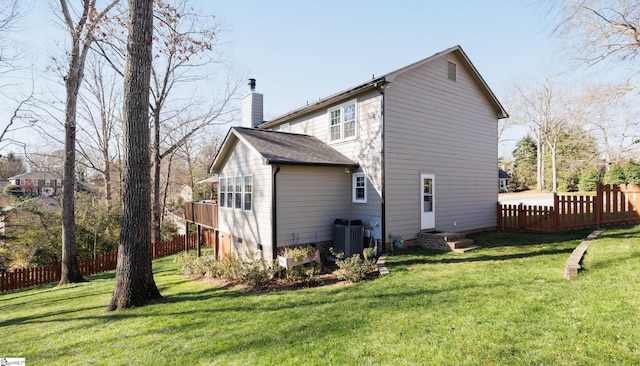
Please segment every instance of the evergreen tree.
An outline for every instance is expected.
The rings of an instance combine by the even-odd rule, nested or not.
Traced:
[[[516,147],[512,154],[514,158],[513,169],[511,173],[513,180],[511,184],[514,190],[519,190],[528,189],[536,184],[536,143],[530,135],[527,135],[520,140],[516,145]]]
[[[598,183],[602,183],[602,173],[600,169],[594,168],[589,168],[584,171],[580,177],[580,180],[578,185],[580,190],[588,192],[596,190]]]
[[[625,172],[623,168],[619,165],[612,165],[605,173],[603,179],[603,183],[606,184],[617,185],[626,183]]]

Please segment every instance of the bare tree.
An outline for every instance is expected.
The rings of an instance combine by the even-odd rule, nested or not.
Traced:
[[[77,263],[75,228],[75,209],[74,205],[76,156],[76,117],[78,94],[83,79],[85,62],[92,43],[95,39],[94,32],[97,23],[105,18],[110,9],[114,7],[118,0],[113,0],[100,12],[95,8],[96,0],[82,0],[81,9],[77,12],[69,5],[68,0],[60,0],[60,6],[63,20],[71,40],[71,48],[68,54],[68,68],[64,77],[66,93],[65,106],[65,156],[63,180],[62,247],[61,276],[59,284],[61,285],[84,280]]]
[[[151,147],[153,166],[153,233],[155,241],[160,241],[163,206],[162,202],[161,179],[162,161],[174,154],[177,149],[190,139],[195,138],[210,126],[228,124],[232,119],[234,110],[230,109],[230,104],[241,84],[240,79],[232,76],[225,78],[215,74],[224,74],[219,70],[227,68],[219,59],[216,48],[218,44],[218,25],[214,22],[214,18],[200,15],[189,6],[188,0],[163,1],[157,0],[157,6],[154,12],[155,19],[154,56],[151,79],[151,98],[150,102],[152,131]],[[119,58],[124,54],[124,43],[115,38],[110,46],[100,45],[100,50],[116,70],[121,70]],[[201,92],[194,92],[194,86],[216,77],[224,89],[218,95],[203,99]],[[116,35],[123,32],[114,30],[108,33]],[[189,90],[185,89],[187,84],[194,85]],[[113,22],[114,27],[122,23]]]
[[[124,175],[123,212],[119,246],[115,290],[106,311],[120,310],[134,306],[141,306],[153,299],[162,298],[153,278],[151,251],[151,244],[150,165],[149,147],[150,137],[148,100],[152,58],[153,22],[153,2],[144,0],[129,0],[128,39],[128,50],[125,69],[124,88],[123,130],[124,138]]]
[[[618,164],[629,158],[633,153],[637,152],[640,144],[640,127],[637,122],[640,117],[640,110],[636,107],[635,95],[629,95],[627,86],[597,83],[585,88],[579,98],[576,99],[576,117],[584,128],[593,134],[600,142],[605,161],[609,165]]]
[[[550,149],[552,176],[552,190],[557,191],[557,146],[562,133],[568,122],[564,109],[565,105],[562,95],[556,86],[557,81],[546,77],[544,81],[530,88],[516,87],[516,94],[519,101],[516,105],[511,117],[518,123],[529,126],[536,142],[537,158],[537,190],[541,191],[544,187],[544,162],[545,146]]]
[[[119,113],[122,98],[120,78],[113,73],[109,73],[110,68],[105,68],[105,60],[96,55],[88,60],[88,76],[91,82],[85,83],[84,92],[80,97],[80,112],[82,117],[79,121],[79,132],[83,138],[78,139],[78,153],[84,158],[78,162],[86,162],[87,166],[100,174],[104,183],[105,199],[112,200],[112,178],[111,174],[115,166],[114,162],[117,158],[117,151],[113,141],[120,132],[121,121]]]
[[[15,55],[9,55],[7,43],[8,38],[7,35],[16,29],[17,24],[24,15],[25,13],[20,6],[20,2],[17,0],[0,0],[0,72],[4,73],[15,68]]]
[[[559,16],[556,30],[565,36],[578,52],[583,60],[592,65],[607,59],[615,59],[619,61],[632,60],[636,58],[640,51],[640,3],[634,0],[617,0],[613,1],[589,0],[571,0],[567,1],[554,1],[552,6]]]

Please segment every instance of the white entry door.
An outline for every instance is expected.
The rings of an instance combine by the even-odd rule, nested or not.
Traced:
[[[426,174],[421,174],[421,230],[428,229],[435,229],[435,202],[434,185],[435,179],[434,175]]]

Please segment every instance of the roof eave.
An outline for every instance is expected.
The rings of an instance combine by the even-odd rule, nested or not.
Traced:
[[[273,159],[265,159],[265,165],[285,165],[308,166],[315,166],[334,167],[354,168],[353,169],[360,167],[358,163],[326,163],[312,162],[296,161]]]
[[[375,88],[377,84],[385,80],[384,76],[382,76],[348,89],[329,96],[309,105],[296,109],[288,113],[263,123],[258,126],[259,129],[266,129],[301,115],[320,109],[358,93]]]

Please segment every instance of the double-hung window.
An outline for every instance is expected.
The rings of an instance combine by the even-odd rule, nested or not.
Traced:
[[[226,182],[227,180],[227,187],[226,192],[227,190],[227,196],[226,207],[228,208],[232,208],[233,206],[233,177],[227,177]]]
[[[234,208],[237,209],[242,209],[242,176],[236,176],[235,179],[235,192],[234,190],[235,195],[235,199]]]
[[[356,99],[330,109],[328,111],[329,116],[330,142],[336,142],[354,139],[357,137],[357,124]]]
[[[357,203],[367,203],[367,194],[366,175],[363,173],[354,173],[352,176],[352,202]]]
[[[252,209],[252,176],[250,175],[246,175],[248,176],[244,176],[244,191],[243,196],[244,194],[243,203],[243,210],[246,211],[251,211]]]
[[[225,207],[226,205],[226,180],[225,178],[221,178],[220,177],[218,187],[219,185],[219,207]]]

